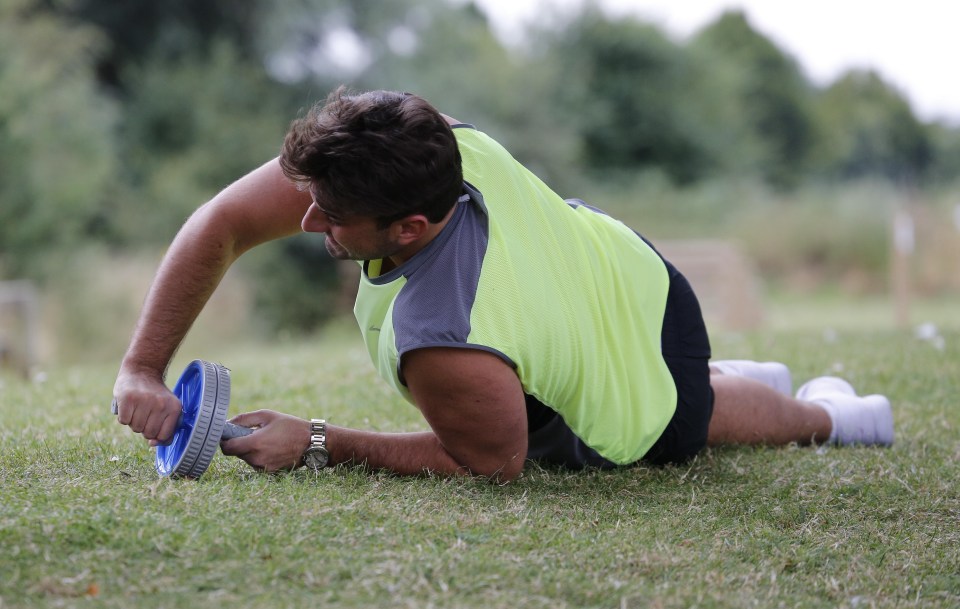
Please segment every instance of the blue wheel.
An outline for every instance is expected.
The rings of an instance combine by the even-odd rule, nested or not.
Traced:
[[[182,403],[182,413],[180,421],[171,441],[168,445],[156,447],[156,471],[162,476],[197,478],[207,469],[223,435],[230,396],[230,381],[229,370],[222,365],[195,359],[187,366],[174,386],[173,392]]]

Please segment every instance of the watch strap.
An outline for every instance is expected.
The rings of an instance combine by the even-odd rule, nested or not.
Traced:
[[[310,448],[321,448],[326,450],[326,421],[323,419],[310,419]]]

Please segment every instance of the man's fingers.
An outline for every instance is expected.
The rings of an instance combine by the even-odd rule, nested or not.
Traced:
[[[249,462],[248,456],[257,451],[259,442],[259,438],[254,434],[227,439],[222,439],[220,443],[221,452],[225,455],[234,457],[238,457]],[[231,422],[238,424],[234,418]]]
[[[227,439],[222,439],[220,444],[222,452],[226,455],[231,456],[242,457],[253,450],[255,443],[254,434],[249,434],[245,436],[239,436]],[[269,423],[270,419],[270,413],[266,411],[262,410],[239,414],[228,420],[228,422],[237,425],[250,428],[261,428]]]
[[[159,434],[157,438],[161,442],[166,443],[170,442],[179,425],[181,412],[179,409],[175,414],[165,413],[165,417],[161,423]]]
[[[221,452],[225,455],[229,456],[240,457],[251,451],[249,445],[251,441],[249,436],[234,438],[227,440],[222,440],[220,444]]]
[[[262,427],[269,423],[272,419],[270,411],[262,410],[255,411],[239,414],[229,420],[229,422],[238,425],[251,428],[258,427]]]
[[[240,425],[260,428],[255,433],[221,442],[221,449],[224,454],[240,458],[259,471],[272,471],[293,469],[298,466],[304,448],[299,440],[300,436],[307,438],[309,422],[302,419],[268,410],[261,410],[236,416],[229,422]]]
[[[182,409],[179,401],[171,394],[170,399],[160,400],[145,400],[137,402],[135,397],[125,398],[118,403],[118,422],[129,426],[132,431],[142,434],[147,440],[157,440],[161,443],[169,442],[177,428]]]
[[[133,418],[133,409],[129,408],[127,402],[121,403],[115,397],[114,403],[117,407],[116,413],[118,422],[124,425],[130,426]]]

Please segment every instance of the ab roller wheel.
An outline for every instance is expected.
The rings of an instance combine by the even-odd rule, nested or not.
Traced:
[[[162,476],[198,478],[205,472],[218,448],[221,440],[252,434],[252,429],[226,422],[230,396],[230,371],[222,365],[201,360],[195,360],[187,366],[174,386],[173,392],[182,403],[182,413],[177,427],[169,444],[157,446],[155,464],[157,472]]]
[[[252,429],[226,423],[230,394],[230,381],[229,370],[221,365],[196,359],[188,365],[174,386],[173,392],[182,402],[181,419],[170,443],[165,446],[158,446],[156,453],[156,469],[161,476],[167,476],[197,478],[206,471],[221,440],[250,434]]]

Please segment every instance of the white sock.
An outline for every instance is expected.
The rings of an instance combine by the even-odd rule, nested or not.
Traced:
[[[892,411],[889,401],[885,396],[879,395],[857,396],[852,386],[843,379],[828,376],[816,378],[802,385],[795,395],[797,399],[814,403],[822,407],[831,418],[832,428],[828,443],[843,445],[859,444],[864,445],[892,445],[894,437],[894,429]]]
[[[784,364],[777,362],[758,362],[747,360],[719,360],[710,362],[710,366],[718,370],[723,374],[751,378],[767,385],[787,396],[792,396],[792,378],[789,368]]]

